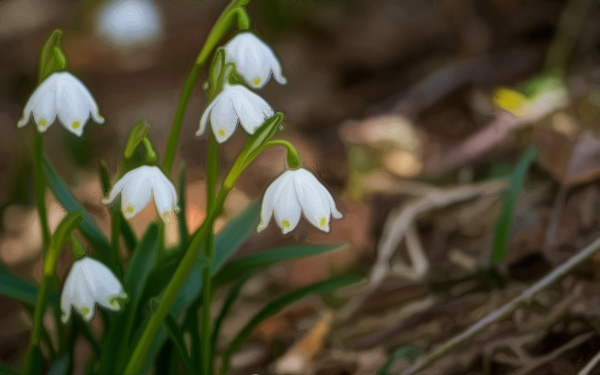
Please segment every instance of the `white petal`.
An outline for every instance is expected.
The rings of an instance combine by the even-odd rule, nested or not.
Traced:
[[[120,283],[108,267],[101,263],[90,258],[85,258],[90,262],[87,267],[86,283],[89,291],[96,303],[110,310],[117,311],[120,309],[118,298],[127,298],[127,295],[124,291]]]
[[[294,171],[294,181],[300,204],[305,218],[313,225],[322,231],[329,232],[329,224],[331,211],[329,202],[322,193],[322,190],[326,190],[318,180],[309,172],[302,169]]]
[[[274,207],[275,203],[275,197],[279,196],[281,189],[285,187],[288,180],[290,176],[287,171],[274,180],[267,188],[264,194],[261,207],[260,220],[259,226],[257,228],[257,232],[261,232],[267,227],[270,220],[273,214]]]
[[[231,137],[237,126],[238,118],[229,95],[223,95],[215,104],[210,114],[211,127],[216,139],[221,144]]]
[[[78,136],[82,136],[84,127],[90,118],[90,114],[98,115],[98,110],[94,100],[86,87],[76,78],[68,72],[56,73],[58,75],[56,87],[56,104],[59,120],[66,129]]]
[[[286,234],[295,229],[300,219],[301,213],[301,207],[297,195],[293,178],[289,177],[282,183],[282,186],[279,190],[277,195],[274,196],[274,215],[278,225],[281,229],[283,234]]]
[[[39,106],[42,100],[48,100],[49,103],[55,103],[55,83],[56,77],[53,75],[51,75],[38,86],[34,91],[28,100],[26,104],[24,109],[22,118],[18,121],[18,127],[22,127],[28,124],[28,123],[33,111]],[[46,128],[51,125],[51,122],[47,122]],[[50,117],[45,120],[49,121]]]
[[[129,183],[130,180],[135,178],[136,173],[137,175],[137,170],[133,170],[128,172],[117,181],[113,186],[110,193],[108,198],[102,200],[102,204],[107,205],[113,202],[123,189],[124,186]]]
[[[270,63],[270,65],[273,75],[274,78],[279,84],[284,85],[287,83],[287,79],[283,76],[281,64],[275,55],[271,50],[269,55],[268,56]]]
[[[255,88],[261,88],[265,86],[270,76],[272,70],[278,82],[284,83],[285,79],[281,73],[281,67],[271,48],[251,32],[242,32],[237,35],[225,46],[226,58],[226,62],[233,62],[236,67],[236,71],[243,77],[247,84]]]
[[[63,312],[62,320],[65,324],[70,317],[72,307],[75,307],[85,320],[90,321],[94,314],[94,302],[93,297],[89,292],[85,278],[87,275],[86,258],[85,258],[74,263],[65,281],[61,297],[61,308]]]
[[[235,85],[230,88],[237,94],[231,96],[231,101],[243,128],[250,134],[254,134],[255,132],[266,120],[274,115],[274,111],[271,107],[263,98],[241,85]]]
[[[199,127],[195,135],[199,136],[203,134],[206,128],[209,118],[210,113],[217,102],[222,95],[222,93],[220,93],[207,107],[204,111],[199,122]]]
[[[122,211],[126,219],[130,219],[136,215],[148,205],[151,199],[152,193],[151,177],[144,168],[150,168],[145,166],[143,166],[135,169],[139,172],[135,175],[135,179],[131,179],[123,188],[121,195]]]
[[[42,82],[35,90],[26,106],[26,111],[28,106],[30,106],[34,120],[40,132],[45,132],[55,120],[57,114],[56,109],[56,86],[57,78],[55,73]]]
[[[159,169],[155,167],[157,171],[156,179],[153,185],[154,202],[160,217],[166,223],[170,223],[173,210],[176,203],[176,194],[174,194],[174,187],[170,181],[165,177]]]

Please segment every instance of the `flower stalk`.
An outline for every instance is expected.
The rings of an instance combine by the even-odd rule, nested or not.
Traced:
[[[193,89],[196,84],[202,68],[217,46],[219,42],[227,32],[229,28],[231,20],[236,17],[238,21],[238,27],[246,30],[249,26],[249,20],[244,7],[250,0],[233,0],[225,9],[216,22],[208,36],[206,41],[185,81],[178,103],[166,146],[163,162],[163,167],[167,173],[171,172],[179,140],[180,133],[184,115],[188,103]]]

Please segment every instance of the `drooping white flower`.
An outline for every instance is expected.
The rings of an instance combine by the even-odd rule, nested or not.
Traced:
[[[156,208],[161,218],[166,223],[170,223],[173,211],[177,210],[177,194],[174,186],[158,167],[154,166],[141,166],[128,172],[115,183],[108,198],[101,201],[106,205],[112,203],[116,198],[119,193],[121,193],[121,209],[125,217],[129,219],[135,216],[149,204],[153,194]]]
[[[74,307],[82,316],[86,321],[90,321],[93,317],[95,312],[95,303],[109,310],[118,311],[121,307],[119,299],[126,299],[127,295],[119,281],[110,270],[110,269],[100,262],[88,257],[86,257],[74,262],[64,284],[60,301],[62,312],[62,320],[64,324],[69,320],[71,313],[71,308]]]
[[[22,127],[28,124],[32,115],[39,132],[45,132],[57,117],[66,129],[78,136],[82,135],[83,129],[90,117],[97,123],[102,124],[105,120],[100,114],[97,104],[90,92],[83,83],[69,72],[64,71],[51,74],[38,86],[29,99],[24,109],[22,118],[18,121],[18,127]]]
[[[199,128],[195,135],[201,135],[205,130],[210,116],[210,122],[214,135],[219,143],[223,143],[232,135],[236,128],[238,121],[247,133],[252,134],[269,118],[273,116],[274,112],[270,105],[261,97],[242,85],[232,85],[226,84],[222,92],[218,94],[205,110],[200,120]]]
[[[126,49],[149,45],[158,40],[163,32],[163,19],[160,10],[152,0],[114,0],[105,5],[99,12],[96,24],[96,31],[102,39],[114,46],[119,48]]]
[[[288,81],[282,74],[282,69],[280,64],[272,49],[270,47],[251,32],[241,32],[225,45],[225,63],[235,63],[236,70],[249,85],[255,88],[261,88],[265,86],[272,74],[277,83],[284,84]]]
[[[305,169],[301,168],[296,170],[288,170],[271,183],[265,192],[261,208],[261,220],[257,230],[259,232],[265,229],[274,213],[276,222],[284,234],[290,232],[297,226],[302,212],[304,216],[312,225],[325,232],[329,232],[330,215],[337,219],[343,216],[337,209],[333,198],[329,192],[317,179],[314,175]]]

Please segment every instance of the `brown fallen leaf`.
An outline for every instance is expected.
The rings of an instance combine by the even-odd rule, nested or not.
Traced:
[[[322,314],[320,318],[307,333],[294,344],[275,364],[275,369],[277,374],[296,374],[300,375],[310,373],[313,366],[315,358],[321,353],[328,339],[333,319],[333,314],[330,310]]]

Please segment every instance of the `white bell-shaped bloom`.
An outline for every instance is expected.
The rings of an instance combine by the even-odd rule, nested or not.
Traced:
[[[86,321],[90,321],[93,317],[95,312],[95,303],[109,310],[118,311],[121,307],[119,300],[128,298],[121,284],[107,266],[91,258],[86,257],[74,262],[64,284],[60,301],[62,312],[62,320],[65,324],[69,319],[71,314],[71,308],[74,307],[82,316]]]
[[[304,216],[312,225],[325,232],[329,232],[330,215],[337,219],[343,216],[337,209],[333,198],[329,192],[314,175],[305,169],[301,168],[296,170],[288,170],[271,183],[265,192],[261,208],[261,220],[257,230],[259,232],[265,229],[274,213],[276,222],[284,234],[290,232],[297,226],[302,212]]]
[[[171,220],[173,211],[177,210],[177,194],[174,186],[158,167],[154,166],[141,166],[128,172],[120,179],[115,183],[108,198],[101,201],[106,205],[112,203],[116,198],[119,193],[121,193],[121,208],[125,217],[129,219],[135,216],[147,206],[153,195],[156,208],[162,220],[168,224]]]
[[[274,112],[270,105],[261,97],[242,85],[232,85],[226,84],[222,92],[218,94],[205,110],[200,120],[199,128],[195,135],[201,135],[205,130],[210,116],[210,122],[214,135],[219,143],[225,142],[233,133],[237,127],[238,121],[247,133],[252,134],[269,118],[273,116]]]
[[[98,15],[96,26],[96,31],[101,38],[110,44],[118,48],[127,49],[149,45],[158,40],[163,32],[163,18],[160,10],[152,0],[115,0],[108,3],[103,7]]]
[[[241,32],[225,45],[225,63],[235,63],[236,71],[240,74],[247,84],[255,88],[260,88],[264,87],[270,78],[271,74],[278,83],[283,84],[287,82],[286,78],[282,75],[282,69],[280,64],[272,49],[265,43],[251,32]]]
[[[18,121],[18,127],[22,127],[28,124],[32,115],[39,132],[45,132],[57,117],[66,129],[78,136],[83,135],[83,129],[90,117],[97,123],[102,124],[105,120],[100,114],[97,104],[90,92],[83,83],[69,72],[64,71],[51,74],[38,86],[29,99],[24,109],[22,118]]]

